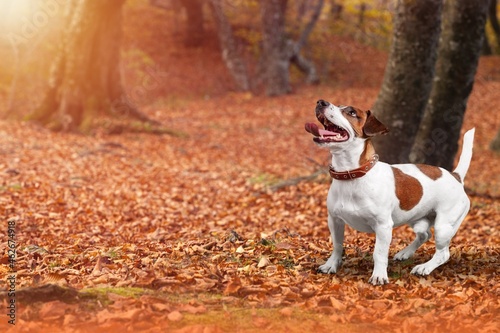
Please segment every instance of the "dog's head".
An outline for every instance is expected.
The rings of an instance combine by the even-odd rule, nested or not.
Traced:
[[[324,126],[324,130],[319,128],[315,123],[306,123],[305,127],[306,131],[314,135],[314,140],[319,146],[332,148],[343,143],[352,142],[357,139],[366,139],[381,134],[385,134],[389,131],[386,126],[381,123],[373,114],[370,110],[365,111],[351,106],[336,106],[324,100],[318,100],[316,107],[316,116],[319,122]]]

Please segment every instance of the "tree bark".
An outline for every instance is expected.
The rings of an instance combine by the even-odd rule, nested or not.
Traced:
[[[287,0],[261,0],[260,4],[262,20],[263,34],[263,56],[262,63],[264,67],[264,75],[265,91],[268,96],[274,96],[286,94],[292,91],[289,79],[290,56],[287,46],[287,39],[285,33],[285,15],[287,4]]]
[[[500,47],[500,25],[498,20],[497,11],[497,0],[490,0],[489,10],[488,11],[488,15],[490,23],[495,35],[498,47],[499,45]]]
[[[492,150],[498,152],[500,152],[500,127],[499,130],[497,132],[496,136],[490,144],[491,151]]]
[[[185,41],[185,45],[189,47],[196,47],[200,46],[203,42],[205,36],[204,23],[203,8],[203,4],[202,0],[182,0],[181,2],[186,10],[187,16]]]
[[[250,89],[250,83],[246,66],[238,51],[237,44],[230,24],[223,10],[220,0],[209,0],[216,25],[223,59],[229,71],[236,83],[239,89],[246,91]]]
[[[394,21],[394,30],[392,44],[380,92],[373,108],[377,114],[378,118],[389,127],[391,131],[389,135],[378,138],[375,142],[378,152],[383,160],[389,163],[398,163],[407,162],[431,89],[437,52],[437,47],[440,29],[442,5],[442,0],[398,0]]]
[[[299,70],[306,74],[306,82],[310,84],[317,84],[320,80],[313,62],[310,61],[302,56],[300,52],[302,48],[306,45],[307,41],[319,18],[322,9],[324,4],[324,0],[319,0],[315,7],[313,12],[309,21],[302,32],[297,42],[290,41],[289,39],[288,43],[291,43],[290,49],[291,51],[291,62],[297,66]]]
[[[410,160],[415,163],[426,163],[443,167],[452,170],[455,155],[458,149],[458,142],[468,98],[472,90],[484,36],[484,29],[488,10],[489,0],[445,0],[441,41],[439,45],[438,58],[436,66],[436,75],[424,116],[411,153]]]
[[[66,32],[59,47],[59,52],[53,63],[51,76],[45,96],[40,106],[28,118],[40,122],[55,130],[86,130],[96,115],[113,113],[131,116],[142,121],[153,122],[138,110],[129,100],[124,92],[120,70],[120,50],[122,31],[122,6],[126,0],[89,1],[85,0],[74,0],[69,2],[67,9],[66,16],[68,22]]]

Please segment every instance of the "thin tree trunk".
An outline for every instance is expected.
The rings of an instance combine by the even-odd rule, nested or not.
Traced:
[[[489,0],[445,0],[441,41],[439,45],[438,60],[436,66],[436,76],[431,93],[420,128],[415,141],[410,158],[412,162],[426,163],[443,167],[452,170],[455,155],[458,149],[458,142],[468,99],[472,89],[479,59],[484,36],[484,30],[487,14]]]
[[[263,59],[262,63],[264,67],[264,73],[265,91],[268,96],[274,96],[286,94],[292,91],[289,79],[289,75],[290,59],[289,50],[287,46],[287,39],[285,35],[285,15],[287,4],[287,0],[261,0],[260,4],[262,20],[263,34]]]
[[[500,152],[500,127],[497,132],[496,136],[490,144],[490,147],[493,151]]]
[[[186,28],[185,37],[185,45],[189,47],[197,47],[201,45],[203,41],[205,33],[204,27],[203,4],[202,0],[182,0],[182,4],[186,10],[187,16]]]
[[[491,55],[493,54],[492,49],[488,40],[488,37],[486,31],[485,32],[485,36],[484,34],[482,49],[481,54],[484,55]]]
[[[113,113],[129,116],[144,121],[155,123],[139,111],[128,99],[123,88],[120,70],[120,56],[119,52],[121,43],[122,9],[125,0],[90,1],[82,0],[74,0],[68,4],[66,16],[68,21],[66,32],[60,45],[59,53],[53,64],[51,76],[45,97],[40,106],[30,115],[29,119],[41,122],[56,130],[65,130],[88,129],[96,115]]]
[[[395,14],[393,39],[388,62],[385,71],[382,86],[375,104],[373,108],[377,114],[378,118],[389,127],[391,131],[389,135],[378,138],[375,142],[378,152],[383,160],[389,163],[407,162],[431,89],[437,52],[437,47],[440,29],[442,0],[398,0]]]
[[[312,84],[317,84],[320,80],[315,67],[314,63],[310,61],[301,55],[300,50],[305,46],[310,35],[319,18],[322,9],[324,4],[324,0],[319,0],[313,12],[309,21],[302,32],[297,42],[294,42],[290,40],[287,42],[290,44],[289,48],[291,51],[291,62],[296,65],[299,70],[306,74],[306,82]]]
[[[307,42],[307,41],[319,18],[321,13],[321,11],[324,5],[324,0],[318,0],[318,2],[314,9],[314,10],[309,21],[302,32],[300,37],[297,42],[297,47],[299,52],[303,47],[304,47]]]
[[[492,28],[496,37],[497,45],[500,46],[500,25],[498,20],[497,11],[497,0],[490,0],[490,3],[488,13],[489,20]]]
[[[213,15],[216,23],[219,41],[222,52],[222,56],[227,68],[235,81],[239,89],[246,91],[250,89],[250,85],[247,68],[238,51],[236,42],[233,33],[232,28],[225,14],[224,14],[220,0],[211,0],[210,2]]]
[[[318,84],[320,80],[315,66],[313,62],[308,60],[304,57],[298,52],[294,50],[294,53],[291,58],[291,62],[296,65],[299,70],[306,74],[306,83],[311,84]],[[294,42],[290,40],[291,45],[290,48],[295,49]]]

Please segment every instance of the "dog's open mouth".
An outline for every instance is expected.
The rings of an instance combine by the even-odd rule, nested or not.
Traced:
[[[343,128],[332,123],[325,118],[324,117],[323,122],[324,130],[319,128],[315,123],[305,123],[305,130],[315,136],[313,140],[318,143],[341,142],[347,141],[349,139],[349,135],[347,131]]]

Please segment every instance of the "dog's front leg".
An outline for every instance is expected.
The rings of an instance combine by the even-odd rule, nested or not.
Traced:
[[[376,226],[374,230],[376,235],[376,239],[374,252],[373,256],[374,262],[374,269],[371,277],[368,281],[374,285],[380,285],[385,284],[389,282],[387,272],[389,249],[392,238],[392,225],[385,223]]]
[[[321,265],[318,269],[319,272],[330,274],[336,273],[338,269],[341,265],[342,259],[345,224],[341,219],[335,218],[330,214],[328,214],[328,225],[331,235],[332,242],[333,246],[333,250],[331,255],[325,264]]]

